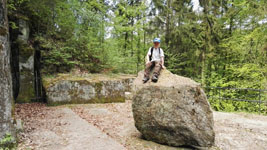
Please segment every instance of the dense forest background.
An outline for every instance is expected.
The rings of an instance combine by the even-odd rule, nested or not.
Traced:
[[[135,73],[143,68],[145,55],[152,44],[153,37],[160,37],[162,41],[161,46],[166,52],[166,67],[174,73],[192,78],[200,82],[205,86],[235,87],[263,89],[267,89],[267,0],[199,0],[199,8],[195,10],[193,0],[153,0],[149,1],[135,0],[8,0],[9,18],[11,30],[11,36],[18,27],[18,17],[29,21],[30,27],[30,38],[28,47],[36,47],[36,42],[41,53],[41,70],[43,74],[51,74],[61,72],[68,72],[77,67],[82,71],[93,73],[105,72],[120,73]]]

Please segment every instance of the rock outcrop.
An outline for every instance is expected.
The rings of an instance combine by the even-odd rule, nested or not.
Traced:
[[[213,128],[213,114],[204,92],[201,88],[200,85],[191,79],[175,75],[166,70],[162,70],[158,83],[149,82],[142,84],[143,72],[140,72],[133,84],[135,93],[133,100],[133,113],[136,127],[143,135],[147,140],[151,140],[163,144],[174,146],[186,145],[204,147],[210,147],[214,144],[215,134]]]
[[[35,79],[34,70],[34,55],[35,51],[33,47],[28,44],[29,34],[29,26],[28,22],[22,19],[19,19],[19,33],[20,33],[17,38],[16,43],[18,47],[19,55],[19,66],[20,78],[19,82],[20,89],[19,87],[18,97],[16,98],[16,102],[21,103],[34,101],[35,97],[35,91],[34,86],[36,78]]]
[[[0,0],[0,142],[0,149],[5,148],[4,145],[6,141],[1,140],[7,136],[13,135],[11,136],[15,136],[13,127],[12,110],[12,99],[13,101],[12,92],[12,83],[10,65],[10,56],[9,35],[8,24],[7,13],[6,4],[7,4],[6,0]],[[11,142],[13,141],[9,141],[7,142]]]
[[[89,74],[81,76],[66,74],[62,74],[55,78],[45,78],[44,82],[46,94],[48,104],[55,104],[78,103],[97,103],[120,102],[125,102],[125,92],[131,91],[132,82],[133,82],[135,76],[125,75],[111,75]]]

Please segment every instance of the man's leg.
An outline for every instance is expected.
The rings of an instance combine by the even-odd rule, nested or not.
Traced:
[[[151,61],[147,63],[145,67],[144,76],[144,77],[143,81],[146,82],[149,80],[150,70],[151,72],[151,68],[153,65],[153,61],[152,63]]]
[[[158,77],[160,74],[161,68],[162,70],[161,62],[160,61],[156,61],[155,64],[155,68],[154,69],[152,81],[155,82],[157,82],[158,78]]]

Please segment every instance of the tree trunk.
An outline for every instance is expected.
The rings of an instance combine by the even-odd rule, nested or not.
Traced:
[[[0,0],[0,140],[7,134],[12,134],[12,105],[12,82],[11,78],[10,61],[10,54],[9,39],[8,22],[7,15],[6,0]]]
[[[171,10],[169,10],[171,6],[171,0],[167,0],[167,10],[166,25],[166,30],[165,39],[166,47],[170,46],[169,45],[170,37],[170,12],[169,11]]]
[[[211,5],[211,1],[199,1],[201,5],[202,5],[204,9],[203,8],[204,18],[205,32],[205,44],[203,48],[202,55],[202,64],[201,77],[202,85],[205,86],[206,86],[206,76],[207,76],[206,72],[207,68],[206,55],[210,52],[211,48],[210,46],[211,44],[211,32],[212,28],[211,21],[209,18],[210,9]]]
[[[205,86],[206,82],[206,57],[205,59],[206,55],[205,57],[205,51],[202,52],[202,56],[201,60],[202,58],[201,63],[201,82],[202,86]]]
[[[143,33],[144,33],[143,37],[144,39],[143,39],[143,50],[142,53],[144,53],[145,54],[143,59],[143,64],[145,65],[146,61],[145,62],[146,54],[148,54],[146,53],[146,29],[145,29],[145,22],[143,21]],[[144,52],[145,52],[145,53]]]
[[[125,35],[125,37],[124,41],[125,39],[124,46],[124,56],[128,55],[127,54],[127,50],[128,40],[128,32],[126,32]]]

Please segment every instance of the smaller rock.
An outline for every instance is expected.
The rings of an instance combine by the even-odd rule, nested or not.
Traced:
[[[16,119],[15,127],[17,132],[19,132],[23,131],[23,127],[22,120],[20,119]]]
[[[77,75],[67,74],[63,74],[51,79],[49,78],[44,79],[44,85],[46,93],[47,99],[48,104],[53,104],[51,105],[57,104],[76,103],[102,103],[121,102],[125,102],[125,92],[131,91],[131,85],[135,77],[131,75],[113,75],[93,74],[89,74],[81,76]]]

